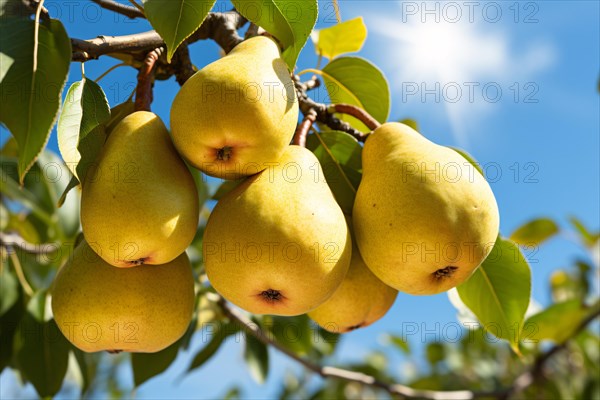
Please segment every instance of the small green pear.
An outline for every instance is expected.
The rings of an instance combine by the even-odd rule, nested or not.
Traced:
[[[104,351],[157,352],[171,345],[185,333],[190,323],[194,307],[194,281],[191,265],[185,252],[165,265],[147,265],[128,268],[115,268],[100,258],[84,240],[77,246],[68,262],[59,271],[52,286],[52,308],[55,320],[60,330],[68,340],[81,350],[88,352]]]
[[[351,257],[351,240],[344,216],[325,180],[319,162],[312,152],[299,146],[288,146],[277,164],[247,179],[219,201],[208,219],[203,242],[203,252],[207,276],[213,287],[228,300],[240,307],[255,314],[300,315],[312,310],[329,298],[341,283],[348,270]]]
[[[182,156],[192,165],[209,175],[225,179],[237,179],[257,173],[279,159],[294,134],[298,118],[298,104],[294,86],[286,64],[282,58],[277,44],[271,38],[257,36],[240,43],[226,56],[206,66],[191,77],[183,86],[175,98],[171,110],[171,127],[175,145]]]
[[[366,263],[376,276],[388,285],[403,292],[420,295],[440,293],[454,287],[467,280],[490,252],[498,236],[499,224],[498,206],[492,191],[486,180],[470,163],[454,150],[433,143],[408,126],[398,123],[386,123],[375,130],[366,140],[362,155],[363,175],[357,194],[353,210],[353,222],[357,245]]]
[[[174,148],[165,125],[154,113],[139,111],[124,118],[112,131],[99,156],[96,169],[86,177],[82,188],[81,211],[81,222],[85,238],[106,262],[118,267],[128,267],[141,264],[164,264],[179,256],[192,241],[196,232],[199,216],[199,200],[194,180],[189,170]]]
[[[307,315],[323,328],[333,333],[344,333],[370,325],[384,316],[393,304],[397,296],[398,291],[386,285],[373,274],[364,262],[358,250],[354,245],[352,252],[352,256],[348,273],[340,286],[329,299]]]

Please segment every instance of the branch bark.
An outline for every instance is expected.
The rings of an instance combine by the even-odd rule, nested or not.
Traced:
[[[540,355],[533,365],[533,369],[519,376],[509,388],[498,390],[482,392],[477,392],[469,390],[451,391],[418,390],[401,384],[391,384],[377,380],[372,376],[366,374],[328,366],[321,366],[299,356],[277,342],[268,335],[246,315],[236,309],[230,307],[228,303],[219,295],[217,302],[226,316],[237,323],[247,333],[252,335],[265,345],[271,346],[308,369],[324,378],[340,379],[382,389],[390,394],[412,399],[441,400],[468,400],[480,398],[490,398],[505,399],[524,390],[535,382],[539,377],[544,366],[551,357],[565,347],[569,339],[563,343]],[[600,315],[600,309],[581,322],[573,337],[586,328],[588,324]]]
[[[155,30],[135,34],[119,36],[109,36],[103,35],[93,39],[84,40],[75,38],[71,39],[73,51],[72,60],[83,62],[111,53],[144,53],[165,45],[164,40]],[[221,46],[226,53],[243,40],[236,31],[248,21],[235,11],[209,13],[201,26],[186,40],[185,45],[204,39],[213,39]]]

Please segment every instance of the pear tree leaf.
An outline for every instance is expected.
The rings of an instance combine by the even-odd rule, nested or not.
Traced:
[[[583,320],[594,313],[597,313],[600,303],[596,303],[593,307],[587,307],[583,305],[580,299],[573,299],[559,303],[555,303],[544,310],[528,318],[525,324],[524,332],[528,333],[523,340],[536,342],[543,339],[550,340],[558,344],[562,344],[574,334]]]
[[[263,28],[277,39],[283,46],[282,57],[286,62],[290,70],[294,69],[299,55],[316,23],[318,11],[317,0],[231,0],[238,12],[250,21]]]
[[[110,116],[108,120],[94,128],[79,144],[78,149],[81,154],[81,158],[77,166],[77,174],[84,180],[90,167],[93,167],[107,137],[117,124],[124,118],[134,112],[134,102],[130,99],[110,109]],[[58,207],[62,207],[70,190],[80,185],[80,181],[76,176],[72,176],[71,179],[62,193],[58,201]]]
[[[245,180],[228,180],[230,181],[225,181],[217,188],[216,192],[212,195],[212,199],[218,201],[234,189],[244,181]]]
[[[484,174],[480,164],[474,159],[474,157],[469,154],[469,153],[462,149],[454,147],[448,147],[450,148],[458,153],[464,158],[480,173],[484,176]]]
[[[81,155],[79,147],[83,140],[100,125],[109,120],[110,116],[110,108],[105,95],[102,89],[98,84],[91,80],[85,78],[80,81],[73,83],[67,93],[58,122],[57,129],[57,135],[59,148],[63,159],[74,176],[79,180],[81,180],[76,168],[81,159]]]
[[[15,304],[19,297],[19,284],[15,276],[9,271],[8,264],[8,260],[0,260],[4,264],[0,272],[0,316],[4,315],[11,307]]]
[[[59,110],[62,90],[67,78],[71,57],[71,47],[70,40],[61,22],[53,19],[42,21],[38,24],[37,46],[35,38],[35,21],[24,18],[1,18],[0,23],[0,51],[2,64],[7,60],[13,61],[2,66],[0,86],[0,91],[3,95],[0,122],[4,123],[17,141],[19,158],[18,164],[19,182],[23,183],[25,176],[46,144]]]
[[[263,326],[271,332],[278,343],[288,348],[295,353],[301,355],[307,355],[313,348],[312,338],[313,334],[309,318],[305,315],[293,317],[270,316],[263,319]]]
[[[365,110],[379,122],[384,123],[387,119],[390,111],[391,97],[388,83],[383,73],[373,64],[363,58],[346,56],[334,59],[322,69],[321,74],[330,97],[331,103],[335,104],[344,103],[357,106]],[[369,132],[368,128],[356,118],[346,115],[340,115],[340,118],[348,122],[354,127],[362,131]]]
[[[529,266],[525,258],[516,244],[499,236],[490,254],[486,259],[467,281],[457,287],[460,298],[479,320],[483,328],[499,338],[507,340],[515,352],[518,352],[518,345],[523,328],[524,316],[529,304],[531,291],[531,275]]]
[[[144,0],[144,12],[149,22],[165,41],[167,48],[167,61],[170,62],[175,52],[181,43],[199,28],[213,6],[217,0]]]
[[[575,228],[580,236],[584,244],[589,247],[593,246],[600,238],[600,232],[591,233],[588,229],[578,218],[574,217],[570,217],[569,219],[571,223]]]
[[[13,306],[0,316],[0,372],[8,365],[12,362],[13,354],[15,349],[13,345],[15,334],[20,324],[25,311],[23,299],[21,290],[18,292],[19,296],[17,300],[13,305]]]
[[[542,243],[559,232],[559,227],[551,218],[539,218],[530,221],[518,228],[511,234],[510,239],[515,242],[521,245],[538,245]]]
[[[351,215],[355,197],[362,175],[362,163],[361,159],[362,147],[355,139],[346,133],[337,131],[329,131],[325,132],[308,135],[306,147],[314,153],[322,166],[324,177],[332,191],[338,203],[345,214]]]
[[[269,358],[267,346],[251,335],[247,334],[245,336],[245,343],[244,358],[252,376],[257,383],[264,383],[268,374],[269,366]]]
[[[401,337],[400,336],[392,335],[387,335],[387,340],[398,349],[402,350],[402,352],[406,354],[410,354],[410,350],[409,343]]]
[[[413,119],[409,118],[408,118],[398,121],[401,123],[406,125],[410,127],[416,131],[419,131],[419,127],[417,121]]]
[[[53,319],[46,322],[40,322],[28,312],[21,321],[15,339],[15,357],[18,368],[26,380],[32,383],[39,396],[43,398],[54,396],[60,389],[68,367],[68,357],[70,345],[61,332]]]
[[[180,341],[178,340],[167,348],[155,353],[133,353],[131,356],[131,362],[133,373],[135,386],[138,387],[148,380],[160,374],[170,366],[177,356],[180,345]]]
[[[211,327],[211,330],[204,329],[201,335],[202,341],[206,343],[206,344],[194,357],[186,372],[188,373],[200,367],[208,361],[219,349],[223,343],[229,336],[233,335],[239,331],[239,327],[237,325],[230,323],[226,324],[222,323],[216,324],[207,324],[208,327]]]
[[[362,17],[358,17],[353,19],[339,23],[333,26],[319,30],[314,30],[311,34],[311,38],[314,44],[317,54],[327,58],[332,59],[341,54],[356,52],[360,51],[367,37],[367,28]]]

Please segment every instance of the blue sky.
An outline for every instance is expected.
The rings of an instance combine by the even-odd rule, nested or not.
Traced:
[[[565,228],[567,216],[574,215],[596,230],[600,227],[599,140],[600,125],[598,83],[600,71],[600,3],[593,1],[477,2],[470,8],[465,3],[407,2],[358,0],[341,2],[341,17],[346,20],[362,15],[370,32],[360,55],[379,65],[388,78],[392,94],[391,120],[415,118],[425,136],[440,144],[463,147],[484,165],[500,207],[502,233],[508,235],[521,224],[536,216],[553,216]],[[254,383],[243,364],[242,345],[230,341],[205,367],[180,380],[176,380],[202,344],[197,336],[190,352],[182,354],[166,374],[147,383],[136,392],[138,398],[216,398],[235,382],[243,387],[245,396],[266,397],[275,393],[286,370],[299,368],[272,350],[271,373],[265,386]],[[394,306],[385,318],[372,326],[346,335],[336,357],[340,360],[359,359],[372,348],[386,349],[384,336],[387,332],[400,334],[403,324],[414,323],[435,331],[436,324],[456,323],[456,312],[444,294],[427,297],[417,297],[400,294]],[[51,15],[61,17],[71,37],[90,38],[99,34],[116,35],[139,32],[150,28],[145,21],[130,21],[85,2],[66,2],[72,5],[47,0]],[[547,282],[552,270],[567,265],[574,255],[583,252],[573,241],[571,233],[565,232],[529,256],[533,273],[533,297],[538,303],[548,304]],[[126,100],[135,84],[135,71],[129,68],[119,68],[100,81],[112,106]],[[170,103],[179,88],[174,80],[156,83],[153,110],[168,123]],[[191,46],[192,59],[199,68],[218,57],[218,46],[206,40]],[[104,56],[100,61],[86,63],[86,74],[94,79],[116,61]],[[310,42],[300,56],[298,69],[315,68],[317,58]],[[331,6],[329,1],[322,1],[318,28],[330,25]],[[81,78],[79,67],[74,63],[68,84]],[[422,340],[417,334],[409,339],[414,348],[420,349]],[[399,373],[403,357],[393,356],[394,370]],[[54,132],[48,146],[57,152],[56,136]],[[13,380],[7,372],[2,374],[3,385]],[[123,381],[131,382],[130,371],[123,370]]]

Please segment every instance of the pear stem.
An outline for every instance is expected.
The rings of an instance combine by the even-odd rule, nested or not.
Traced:
[[[305,115],[303,120],[298,126],[294,135],[293,142],[294,145],[297,145],[302,147],[306,147],[306,138],[310,129],[316,120],[317,116],[317,112],[311,108]]]
[[[543,370],[547,362],[557,353],[566,348],[569,340],[575,337],[600,315],[600,308],[591,313],[587,318],[580,323],[572,335],[561,343],[556,345],[546,352],[539,355],[534,362],[530,371],[527,371],[516,377],[511,386],[496,390],[477,392],[469,390],[448,391],[421,390],[395,383],[388,383],[381,381],[370,375],[329,366],[321,366],[296,354],[278,342],[270,335],[266,333],[244,313],[231,307],[221,296],[214,294],[215,300],[229,319],[237,323],[246,333],[251,335],[264,344],[272,347],[300,364],[309,370],[325,378],[339,379],[381,389],[393,395],[398,395],[404,398],[436,400],[440,399],[451,400],[485,398],[505,399],[521,392],[543,378]]]
[[[148,53],[145,58],[142,66],[139,70],[137,78],[138,82],[136,89],[135,107],[134,107],[135,111],[150,111],[151,104],[153,100],[153,96],[154,74],[156,62],[162,53],[162,48],[156,48]]]

